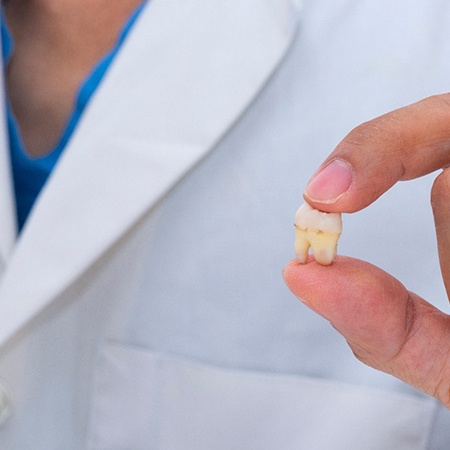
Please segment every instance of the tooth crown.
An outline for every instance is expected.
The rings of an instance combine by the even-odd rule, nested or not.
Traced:
[[[340,213],[328,213],[317,210],[307,203],[303,203],[297,211],[295,217],[295,225],[302,229],[316,231],[320,231],[328,233],[342,233],[342,222]]]
[[[342,221],[340,213],[326,213],[313,208],[309,204],[305,203],[297,210],[295,217],[296,234],[295,243],[295,249],[297,258],[302,264],[306,263],[310,246],[311,247],[316,261],[323,265],[328,265],[332,263],[337,253],[337,243],[342,231]]]

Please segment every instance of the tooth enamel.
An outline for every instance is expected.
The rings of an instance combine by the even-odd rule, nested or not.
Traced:
[[[336,256],[338,240],[342,231],[342,222],[340,213],[330,213],[322,212],[311,207],[308,203],[304,203],[297,211],[295,217],[296,234],[295,239],[295,249],[297,258],[301,264],[306,263],[310,246],[315,259],[319,264],[326,265],[330,265]]]

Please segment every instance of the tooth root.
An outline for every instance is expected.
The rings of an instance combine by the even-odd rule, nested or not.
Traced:
[[[319,232],[317,233],[311,233],[315,235],[311,239],[311,246],[314,257],[317,262],[322,265],[330,265],[336,257],[337,253],[337,246],[340,233],[327,233]]]
[[[305,264],[307,260],[308,254],[309,249],[311,245],[308,235],[308,231],[300,228],[296,226],[295,241],[295,252],[297,258],[301,264]]]

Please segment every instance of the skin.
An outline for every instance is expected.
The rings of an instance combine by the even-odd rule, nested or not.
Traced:
[[[79,85],[99,59],[112,47],[123,24],[133,10],[140,4],[143,0],[10,0],[3,2],[6,20],[14,41],[14,53],[8,65],[6,73],[6,82],[12,108],[17,120],[27,152],[32,156],[41,156],[51,151],[58,141],[72,110],[74,101]]]
[[[331,266],[323,267],[311,260],[304,266],[292,260],[284,269],[284,278],[290,289],[306,305],[329,321],[346,339],[357,358],[368,365],[392,375],[440,400],[446,407],[450,409],[450,317],[407,289],[391,275],[364,261],[339,256]],[[348,187],[342,194],[329,199],[321,197],[319,202],[314,191],[329,189],[319,185],[326,182],[317,177],[314,189],[306,188],[305,199],[313,206],[326,212],[354,212],[365,208],[398,181],[412,179],[442,168],[433,185],[431,196],[442,276],[449,296],[450,292],[450,180],[450,101],[450,93],[432,97],[382,116],[359,126],[350,132],[320,167],[317,173],[331,161],[337,158],[347,164],[352,174],[351,183],[344,183],[337,181],[337,185]]]

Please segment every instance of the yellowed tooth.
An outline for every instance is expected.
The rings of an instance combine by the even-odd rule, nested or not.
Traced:
[[[315,260],[320,264],[325,265],[330,265],[336,256],[337,252],[337,243],[342,231],[342,221],[340,213],[326,213],[313,208],[308,203],[304,203],[297,211],[295,217],[296,234],[295,237],[295,250],[297,258],[301,264],[306,263],[309,250],[311,246]]]

